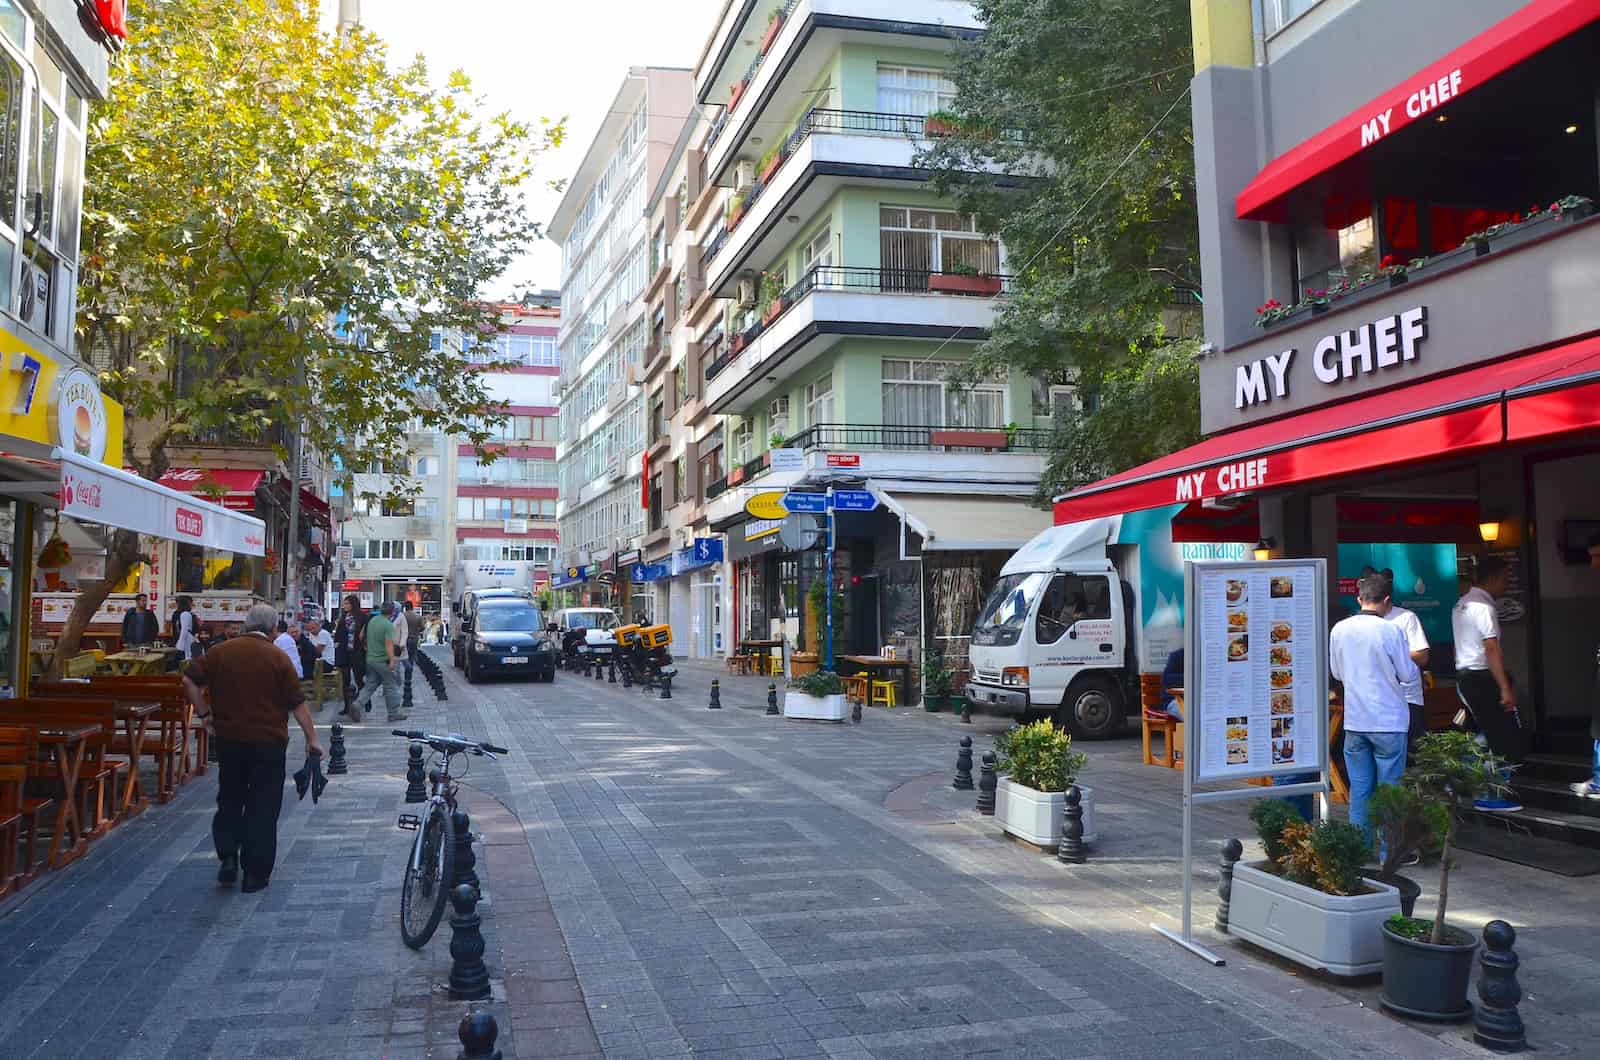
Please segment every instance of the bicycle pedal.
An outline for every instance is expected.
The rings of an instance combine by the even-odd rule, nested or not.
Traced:
[[[398,828],[406,830],[419,830],[421,826],[421,820],[419,816],[412,814],[400,814],[396,823]]]

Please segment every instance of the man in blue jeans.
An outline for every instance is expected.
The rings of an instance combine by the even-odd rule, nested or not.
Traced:
[[[1396,784],[1405,768],[1409,719],[1405,687],[1421,679],[1401,628],[1382,617],[1391,593],[1389,582],[1382,574],[1372,573],[1359,578],[1357,596],[1360,612],[1335,624],[1330,636],[1330,672],[1344,687],[1344,757],[1350,785],[1349,821],[1369,832],[1366,811],[1368,800],[1378,784]]]

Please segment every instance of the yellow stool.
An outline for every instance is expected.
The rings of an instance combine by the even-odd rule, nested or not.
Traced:
[[[870,683],[871,692],[870,697],[870,705],[882,705],[887,708],[892,708],[896,706],[895,680],[874,679]]]

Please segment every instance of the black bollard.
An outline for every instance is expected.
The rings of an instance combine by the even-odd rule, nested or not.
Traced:
[[[633,684],[631,668],[625,661],[621,669],[622,684],[625,689],[631,689]]]
[[[1218,887],[1218,894],[1221,900],[1216,914],[1214,926],[1220,933],[1228,933],[1231,899],[1231,887],[1235,863],[1241,858],[1243,849],[1241,841],[1236,838],[1231,838],[1223,842],[1221,847],[1220,880]]]
[[[425,782],[424,753],[422,742],[411,742],[408,751],[408,763],[406,773],[407,784],[404,801],[409,804],[427,802],[429,795]]]
[[[668,700],[672,699],[671,688],[672,675],[666,674],[660,675],[660,693],[659,698],[662,700]]]
[[[346,751],[345,747],[343,726],[336,722],[331,726],[330,755],[326,771],[327,775],[341,775],[347,773]]]
[[[770,716],[775,716],[780,713],[777,700],[777,691],[775,682],[769,682],[769,687],[767,693],[767,699],[766,714]]]
[[[462,1049],[456,1060],[503,1060],[503,1053],[494,1046],[499,1033],[497,1023],[492,1014],[486,1011],[470,1012],[462,1018],[458,1027],[458,1036],[462,1044]]]
[[[852,723],[859,724],[862,720],[862,704],[859,700],[855,700],[852,706]]]
[[[453,841],[455,845],[453,878],[450,883],[451,888],[463,884],[470,886],[477,897],[481,899],[481,883],[475,871],[476,858],[473,849],[473,837],[471,832],[469,815],[463,811],[458,810],[452,815]]]
[[[454,912],[450,920],[452,935],[449,948],[452,960],[448,981],[449,996],[455,1000],[480,1000],[490,997],[489,975],[483,959],[485,944],[481,931],[481,920],[475,911],[478,899],[472,887],[462,883],[451,890],[450,897]]]
[[[708,709],[722,709],[720,694],[720,683],[716,678],[711,681]]]
[[[413,675],[415,664],[414,658],[410,665],[401,664],[404,672],[402,699],[402,709],[407,712],[414,707],[413,694]]]
[[[1083,809],[1081,805],[1081,792],[1076,783],[1068,786],[1064,796],[1063,819],[1063,832],[1057,853],[1058,861],[1071,864],[1084,864],[1087,860],[1087,849],[1083,841]]]
[[[1517,979],[1519,959],[1513,948],[1517,934],[1510,924],[1499,919],[1486,924],[1482,936],[1484,947],[1480,954],[1480,974],[1478,984],[1480,1003],[1474,1007],[1474,1042],[1496,1052],[1516,1052],[1527,1048],[1525,1028],[1517,1007],[1523,994]]]
[[[593,675],[596,681],[604,681],[605,677],[605,670],[604,661],[597,656],[594,661],[594,671]]]
[[[978,788],[977,809],[981,815],[992,816],[996,811],[996,791],[997,787],[996,764],[997,758],[993,752],[987,752],[982,755]]]
[[[962,707],[960,719],[961,723],[966,724],[971,724],[972,718],[972,712],[970,703],[964,702]]]
[[[958,752],[955,777],[952,783],[952,787],[957,790],[973,790],[974,784],[972,773],[973,760],[972,753],[972,740],[970,736],[963,736],[960,741],[960,748]]]
[[[617,668],[614,656],[610,658],[608,668],[608,683],[612,684],[616,684],[618,680],[617,672]]]

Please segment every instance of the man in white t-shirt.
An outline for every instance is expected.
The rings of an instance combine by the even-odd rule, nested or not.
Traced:
[[[1330,635],[1329,673],[1344,684],[1344,756],[1349,782],[1349,823],[1366,829],[1366,803],[1378,784],[1396,784],[1404,770],[1410,716],[1406,700],[1406,687],[1421,680],[1401,628],[1382,617],[1389,599],[1389,582],[1376,572],[1359,578],[1357,600],[1361,611],[1335,625]]]
[[[277,634],[273,642],[290,660],[297,678],[303,680],[304,676],[300,654],[293,635],[287,622],[280,619],[277,624]]]
[[[1421,671],[1427,667],[1430,655],[1430,646],[1418,616],[1413,612],[1393,602],[1394,571],[1386,567],[1380,573],[1388,582],[1390,591],[1382,617],[1400,628],[1405,636],[1409,653],[1419,670],[1417,681],[1407,685],[1405,691],[1410,717],[1408,732],[1408,750],[1414,749],[1416,742],[1426,731],[1426,719],[1424,707],[1424,684]]]
[[[1478,562],[1474,586],[1461,597],[1452,612],[1458,695],[1496,755],[1513,762],[1519,760],[1524,749],[1515,689],[1505,665],[1496,597],[1503,595],[1509,586],[1509,569],[1502,559],[1489,555]]]
[[[337,672],[336,657],[336,646],[332,634],[316,619],[309,619],[304,626],[305,637],[314,647],[317,652],[313,674],[313,684],[315,703],[313,709],[320,711],[326,697],[324,693],[324,678]]]

